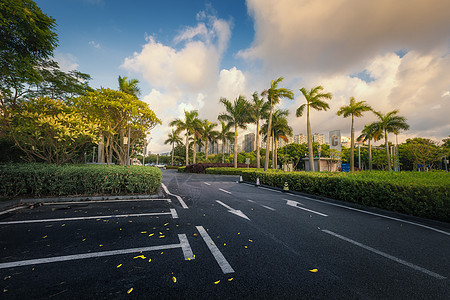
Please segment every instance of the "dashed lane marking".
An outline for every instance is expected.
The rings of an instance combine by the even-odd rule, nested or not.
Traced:
[[[203,183],[209,186],[212,184],[205,182]]]
[[[252,200],[248,199],[249,202],[254,203],[263,207],[272,211],[275,211],[275,209],[265,205],[260,204]]]
[[[413,264],[388,254],[373,248],[365,245],[353,240],[327,230],[323,230],[321,231],[331,235],[355,245],[367,250],[384,257],[409,267],[413,269],[421,272],[440,280],[445,279],[447,278],[443,276],[416,265]]]
[[[224,274],[234,273],[235,272],[224,256],[215,244],[206,231],[202,226],[196,226],[197,229],[208,247],[214,257],[222,270]]]
[[[82,217],[64,218],[46,219],[30,220],[12,221],[4,222],[0,222],[0,225],[24,224],[31,223],[53,222],[68,221],[84,220],[97,219],[120,218],[135,217],[154,216],[167,215],[172,215],[173,218],[178,218],[178,216],[175,209],[171,209],[170,212],[154,213],[129,214],[119,215],[111,215],[107,216],[103,215],[97,216]]]
[[[232,193],[226,190],[219,188],[219,190],[228,194],[232,194]]]
[[[180,241],[180,244],[173,244],[156,246],[136,248],[118,250],[99,252],[81,254],[62,256],[44,258],[19,261],[12,262],[6,263],[0,263],[0,269],[14,268],[24,266],[41,264],[59,262],[76,260],[100,257],[119,255],[144,252],[149,251],[157,251],[170,249],[181,248],[184,254],[185,260],[191,260],[195,259],[192,253],[192,250],[185,234],[177,234]]]
[[[327,217],[328,215],[315,211],[306,208],[300,207],[297,204],[303,205],[302,204],[292,200],[286,200],[287,202],[286,204],[290,206],[295,207],[299,209],[313,213],[324,217]]]
[[[171,195],[177,198],[181,205],[184,209],[188,209],[188,207],[181,197],[177,195],[170,193],[164,183],[161,183],[161,185],[165,192],[169,195]]]

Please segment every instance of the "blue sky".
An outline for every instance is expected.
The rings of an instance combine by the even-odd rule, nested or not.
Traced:
[[[327,135],[329,131],[339,129],[343,135],[349,135],[351,120],[336,116],[336,111],[352,97],[366,101],[375,109],[384,113],[396,109],[407,119],[412,129],[399,135],[400,141],[413,137],[427,137],[439,141],[450,134],[450,74],[450,41],[448,33],[450,29],[450,2],[440,0],[416,1],[404,6],[401,1],[319,0],[268,0],[188,1],[178,0],[156,1],[74,0],[37,0],[37,5],[47,14],[56,19],[59,44],[54,56],[64,70],[77,69],[92,76],[91,86],[117,88],[118,75],[139,79],[142,92],[140,98],[148,104],[164,122],[151,131],[151,152],[165,152],[171,148],[162,143],[171,129],[166,125],[175,118],[182,117],[184,110],[197,109],[201,117],[214,121],[223,109],[218,103],[220,96],[233,100],[241,94],[249,99],[254,91],[261,92],[269,86],[271,80],[285,76],[282,86],[292,89],[295,94],[295,101],[282,101],[278,108],[288,108],[290,112],[289,121],[295,134],[306,132],[306,118],[295,118],[295,109],[305,102],[298,89],[321,85],[334,95],[328,111],[311,113],[312,130]],[[356,133],[360,132],[365,124],[375,120],[372,114],[356,121]],[[245,131],[240,131],[241,140]]]

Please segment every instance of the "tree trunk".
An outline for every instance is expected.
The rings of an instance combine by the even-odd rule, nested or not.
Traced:
[[[384,130],[385,136],[385,142],[387,158],[388,171],[391,171],[391,164],[389,152],[389,147],[388,140],[387,131],[386,129]]]
[[[278,157],[278,145],[277,138],[276,140],[274,136],[273,140],[274,138],[274,159],[273,166],[274,164],[274,169],[277,169],[278,165],[277,163]]]
[[[269,166],[269,151],[270,137],[272,122],[272,116],[273,112],[272,103],[272,99],[271,102],[270,110],[268,127],[267,136],[267,140],[265,158],[264,171],[267,171]]]
[[[350,171],[353,172],[354,172],[354,117],[352,113],[352,118],[351,135],[351,141],[350,158]]]
[[[309,161],[310,171],[312,172],[316,171],[314,169],[314,157],[312,143],[311,128],[309,114],[309,104],[307,107],[307,135],[308,143]]]
[[[194,134],[193,149],[193,164],[196,164],[196,141],[195,132]]]
[[[224,163],[224,157],[225,151],[224,153],[225,149],[225,139],[223,139],[222,142],[222,163]]]
[[[206,138],[205,141],[205,160],[207,163],[208,159],[208,138]]]
[[[260,155],[259,138],[259,120],[257,120],[256,125],[257,125],[256,136],[256,155],[257,165],[257,169],[261,168],[260,167]]]
[[[186,160],[185,165],[187,166],[189,163],[189,132],[190,131],[186,130],[186,155],[185,153]]]
[[[371,145],[371,141],[369,138],[368,142],[369,152],[369,171],[372,171],[372,152]]]
[[[234,168],[237,168],[237,125],[235,125],[235,129],[234,146]]]
[[[174,144],[176,143],[172,143],[172,150],[171,161],[171,165],[174,166]]]

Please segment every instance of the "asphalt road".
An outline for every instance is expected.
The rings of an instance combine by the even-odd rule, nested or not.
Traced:
[[[163,175],[165,199],[70,203],[50,203],[32,208],[23,208],[8,212],[0,212],[0,299],[113,299],[117,298],[156,299],[391,299],[450,299],[450,224],[430,222],[377,211],[356,209],[343,203],[322,201],[307,197],[236,183],[237,176],[182,174],[167,169]]]

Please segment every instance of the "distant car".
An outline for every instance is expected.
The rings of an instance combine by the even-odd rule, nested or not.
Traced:
[[[166,166],[163,164],[159,164],[155,165],[155,166],[162,169],[166,169]]]

